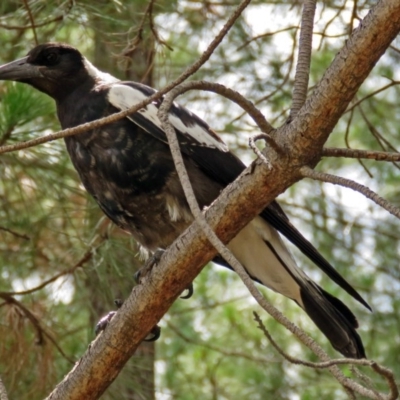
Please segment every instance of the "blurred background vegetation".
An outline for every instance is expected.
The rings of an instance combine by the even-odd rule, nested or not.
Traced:
[[[114,298],[125,298],[133,285],[133,274],[140,265],[134,240],[110,224],[84,190],[68,158],[62,140],[0,156],[0,373],[11,399],[32,400],[44,398],[72,367],[94,337],[94,326],[99,317],[112,308]],[[291,365],[280,357],[256,327],[251,312],[258,311],[272,334],[286,352],[301,358],[315,360],[313,356],[257,306],[235,274],[214,265],[208,265],[194,283],[195,294],[189,301],[178,300],[162,321],[162,336],[156,344],[144,344],[102,398],[113,399],[342,399],[348,396],[327,373]],[[222,26],[238,1],[157,0],[151,6],[146,0],[67,0],[2,0],[0,4],[0,64],[25,55],[37,42],[62,41],[78,47],[96,66],[120,78],[141,81],[157,88],[175,78],[198,57]],[[299,264],[328,290],[348,303],[359,318],[361,334],[369,356],[400,374],[400,316],[399,221],[359,195],[327,184],[303,181],[289,189],[279,200],[292,220],[326,257],[366,298],[375,312],[371,314],[349,298],[294,249]],[[290,107],[301,9],[301,2],[254,0],[210,60],[194,77],[224,84],[239,91],[257,104],[274,126],[284,123]],[[398,98],[400,44],[398,39],[380,61],[337,126],[329,141],[329,146],[382,150],[394,150],[400,148]],[[0,145],[15,143],[58,130],[54,104],[45,96],[22,84],[0,82]],[[317,10],[310,87],[316,84],[348,36],[375,1],[330,0],[321,3]],[[248,137],[257,132],[252,122],[234,105],[210,93],[190,92],[179,100],[207,121],[247,163],[254,157],[247,146]],[[400,200],[398,189],[399,164],[324,158],[317,169],[356,179],[399,206]],[[266,296],[294,322],[311,334],[332,356],[339,356],[295,304],[265,289]]]

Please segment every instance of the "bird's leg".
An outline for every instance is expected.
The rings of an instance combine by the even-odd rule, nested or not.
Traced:
[[[141,280],[149,274],[153,268],[153,267],[157,265],[161,259],[165,251],[161,249],[158,249],[151,255],[145,263],[143,267],[137,271],[134,275],[134,278],[137,284],[141,284]]]
[[[149,274],[153,267],[157,265],[161,259],[165,251],[161,249],[159,249],[146,261],[145,265],[134,274],[134,278],[137,284],[141,284],[141,279]],[[193,285],[192,283],[184,290],[188,292],[187,293],[186,295],[179,297],[183,299],[189,299],[194,294]]]
[[[117,312],[118,311],[111,311],[105,316],[100,319],[95,328],[95,332],[96,336],[101,332],[105,330],[111,320]],[[150,342],[155,341],[160,337],[161,333],[161,328],[157,325],[155,325],[151,330],[144,340],[145,341]],[[114,302],[118,310],[122,305],[123,304],[123,300],[119,299],[115,299]]]

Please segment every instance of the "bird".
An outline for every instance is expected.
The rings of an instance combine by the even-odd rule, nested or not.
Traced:
[[[116,122],[64,139],[71,160],[85,188],[108,217],[118,226],[131,234],[142,247],[151,253],[167,248],[192,222],[193,218],[176,171],[165,133],[156,114],[162,102],[162,98]],[[310,278],[297,265],[293,256],[282,239],[281,233],[343,289],[370,310],[369,305],[361,296],[293,225],[277,201],[273,201],[228,243],[228,247],[255,281],[292,300],[300,306],[332,344],[333,348],[346,357],[366,358],[362,340],[357,332],[358,322],[352,311],[340,300],[327,292]],[[24,57],[0,67],[0,80],[9,80],[27,84],[55,99],[58,118],[63,129],[74,127],[127,109],[156,93],[155,89],[137,82],[123,81],[99,70],[75,48],[68,44],[51,42],[37,45]],[[198,203],[201,208],[209,206],[224,188],[235,180],[247,166],[233,153],[207,123],[183,106],[174,102],[169,111],[169,119],[176,130],[185,165]],[[214,260],[229,268],[227,263],[218,256]]]

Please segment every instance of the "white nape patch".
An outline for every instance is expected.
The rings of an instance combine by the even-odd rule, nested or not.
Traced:
[[[84,57],[84,61],[83,61],[85,68],[90,76],[95,79],[99,80],[103,83],[109,83],[118,82],[119,80],[110,74],[103,72],[99,70],[85,58]]]
[[[178,130],[182,133],[189,136],[197,142],[201,146],[215,148],[224,152],[228,151],[227,145],[221,141],[219,141],[215,138],[194,120],[192,125],[188,127],[184,124],[180,118],[170,113],[169,115],[169,119],[174,128]],[[128,109],[146,99],[148,96],[142,92],[130,86],[115,84],[110,89],[108,95],[109,102],[115,107],[123,111]],[[155,126],[162,130],[161,123],[157,115],[158,109],[155,104],[150,104],[138,111]],[[185,112],[191,115],[181,107],[181,112]]]

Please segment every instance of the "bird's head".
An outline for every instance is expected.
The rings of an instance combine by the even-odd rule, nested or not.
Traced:
[[[17,60],[0,67],[0,80],[8,80],[26,83],[49,95],[58,101],[79,86],[84,83],[93,84],[106,75],[97,70],[90,62],[86,60],[78,50],[73,47],[66,44],[58,43],[47,43],[38,46],[31,50],[26,57]]]

